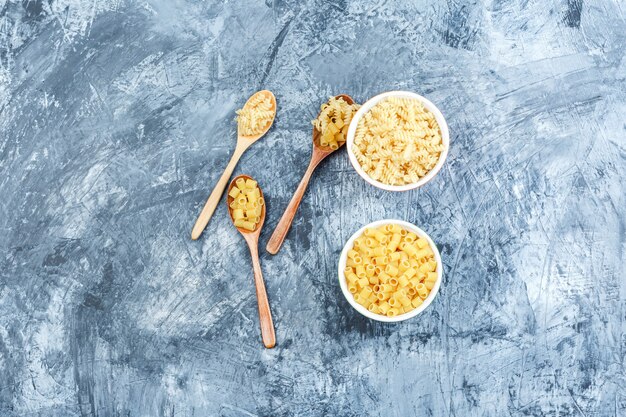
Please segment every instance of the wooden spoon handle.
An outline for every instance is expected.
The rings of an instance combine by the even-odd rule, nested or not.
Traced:
[[[267,251],[272,254],[276,254],[280,249],[290,228],[302,198],[310,180],[312,174],[319,161],[311,161],[311,162],[292,198],[275,229],[266,246]]]
[[[213,190],[203,208],[193,228],[191,236],[192,240],[197,240],[209,222],[223,194],[229,179],[241,156],[245,150],[243,147],[237,146],[231,158],[222,175]]]
[[[246,240],[250,249],[253,266],[254,276],[258,305],[261,332],[263,343],[266,348],[273,348],[276,343],[275,332],[270,308],[260,265],[258,251],[258,241],[253,242]]]

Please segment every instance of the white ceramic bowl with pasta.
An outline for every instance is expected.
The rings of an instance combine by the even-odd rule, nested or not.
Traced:
[[[442,167],[447,157],[449,146],[449,129],[444,117],[440,110],[430,101],[424,97],[412,92],[402,91],[392,91],[380,94],[370,99],[362,105],[353,118],[348,129],[346,146],[350,161],[353,167],[362,178],[370,184],[378,188],[389,191],[406,191],[421,187],[427,183],[435,177]],[[433,113],[441,131],[443,149],[435,166],[424,176],[420,178],[417,182],[401,185],[389,185],[371,178],[363,169],[359,163],[353,151],[354,142],[356,131],[359,121],[370,109],[383,100],[393,97],[398,98],[409,98],[416,99],[423,103],[424,107]]]
[[[440,254],[437,247],[426,232],[414,225],[405,221],[390,219],[386,219],[373,222],[364,226],[355,232],[346,243],[340,256],[338,267],[338,274],[340,287],[344,296],[351,306],[361,314],[373,320],[384,322],[397,322],[406,320],[414,317],[418,315],[430,305],[438,293],[442,281],[443,269]],[[391,317],[371,312],[366,308],[355,301],[354,296],[349,290],[344,272],[346,265],[348,256],[348,252],[353,246],[356,239],[362,235],[367,228],[376,228],[390,224],[396,224],[426,240],[430,246],[434,254],[434,258],[437,263],[437,280],[434,286],[422,304],[416,308],[406,313]]]

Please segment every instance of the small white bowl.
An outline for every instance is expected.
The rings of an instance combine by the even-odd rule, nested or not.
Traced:
[[[346,145],[350,161],[357,173],[365,180],[372,185],[381,189],[389,191],[406,191],[420,187],[424,185],[432,179],[439,172],[443,165],[447,156],[449,147],[449,133],[448,126],[442,113],[434,104],[427,99],[415,93],[403,91],[392,91],[380,94],[368,100],[357,112],[351,121],[347,135],[347,140]],[[442,143],[444,148],[435,167],[415,183],[400,185],[389,185],[373,179],[363,170],[356,158],[352,150],[356,131],[359,120],[373,107],[380,101],[390,97],[405,98],[409,98],[416,99],[423,103],[424,107],[433,113],[441,130],[442,138]]]
[[[392,219],[386,219],[373,222],[361,228],[351,236],[344,247],[339,260],[338,271],[339,283],[344,296],[354,309],[363,315],[371,319],[383,322],[395,322],[407,320],[418,315],[430,305],[437,294],[439,290],[442,279],[442,264],[440,254],[437,247],[432,240],[423,230],[412,224],[404,221]],[[389,317],[371,312],[354,300],[354,296],[350,293],[348,289],[344,272],[347,260],[347,253],[353,246],[354,241],[363,234],[366,228],[376,228],[388,224],[397,224],[406,229],[427,240],[427,241],[434,253],[434,257],[437,264],[437,281],[422,305],[411,311],[394,317]]]

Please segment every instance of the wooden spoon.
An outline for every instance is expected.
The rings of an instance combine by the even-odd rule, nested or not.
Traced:
[[[198,239],[202,232],[206,227],[225,190],[227,183],[234,169],[245,150],[256,141],[265,135],[272,125],[276,114],[276,99],[272,92],[265,90],[261,90],[250,97],[244,107],[257,95],[262,94],[269,96],[272,106],[271,110],[273,110],[274,116],[263,131],[259,134],[251,136],[244,136],[238,131],[238,136],[235,150],[228,164],[201,212],[193,228],[191,236],[193,240]]]
[[[264,223],[266,211],[263,204],[259,223],[256,226],[255,230],[251,231],[237,227],[237,230],[241,233],[249,247],[253,264],[254,278],[258,303],[260,324],[263,343],[266,348],[272,348],[276,345],[275,333],[271,313],[261,269],[258,251],[258,242],[261,230]],[[253,179],[246,175],[240,175],[233,179],[228,188],[228,193],[230,193],[231,189],[236,186],[236,181],[240,178],[246,179]],[[231,219],[234,223],[232,208],[230,206],[234,198],[229,195],[227,199],[228,210]],[[259,193],[263,199],[263,193],[259,186]]]
[[[329,147],[321,147],[320,142],[321,132],[315,127],[313,127],[313,146],[311,158],[309,165],[302,179],[291,200],[266,246],[266,250],[271,254],[275,254],[279,251],[292,223],[296,212],[302,199],[312,174],[315,169],[322,160],[335,151]],[[344,101],[351,105],[355,102],[349,95],[342,94],[335,97],[336,99],[343,98]]]

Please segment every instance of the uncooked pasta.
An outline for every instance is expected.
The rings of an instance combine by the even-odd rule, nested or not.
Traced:
[[[401,185],[415,183],[435,167],[443,149],[441,130],[433,113],[426,109],[419,100],[411,98],[388,98],[374,105],[359,121],[356,130],[352,151],[362,169],[374,180],[390,185]]]

